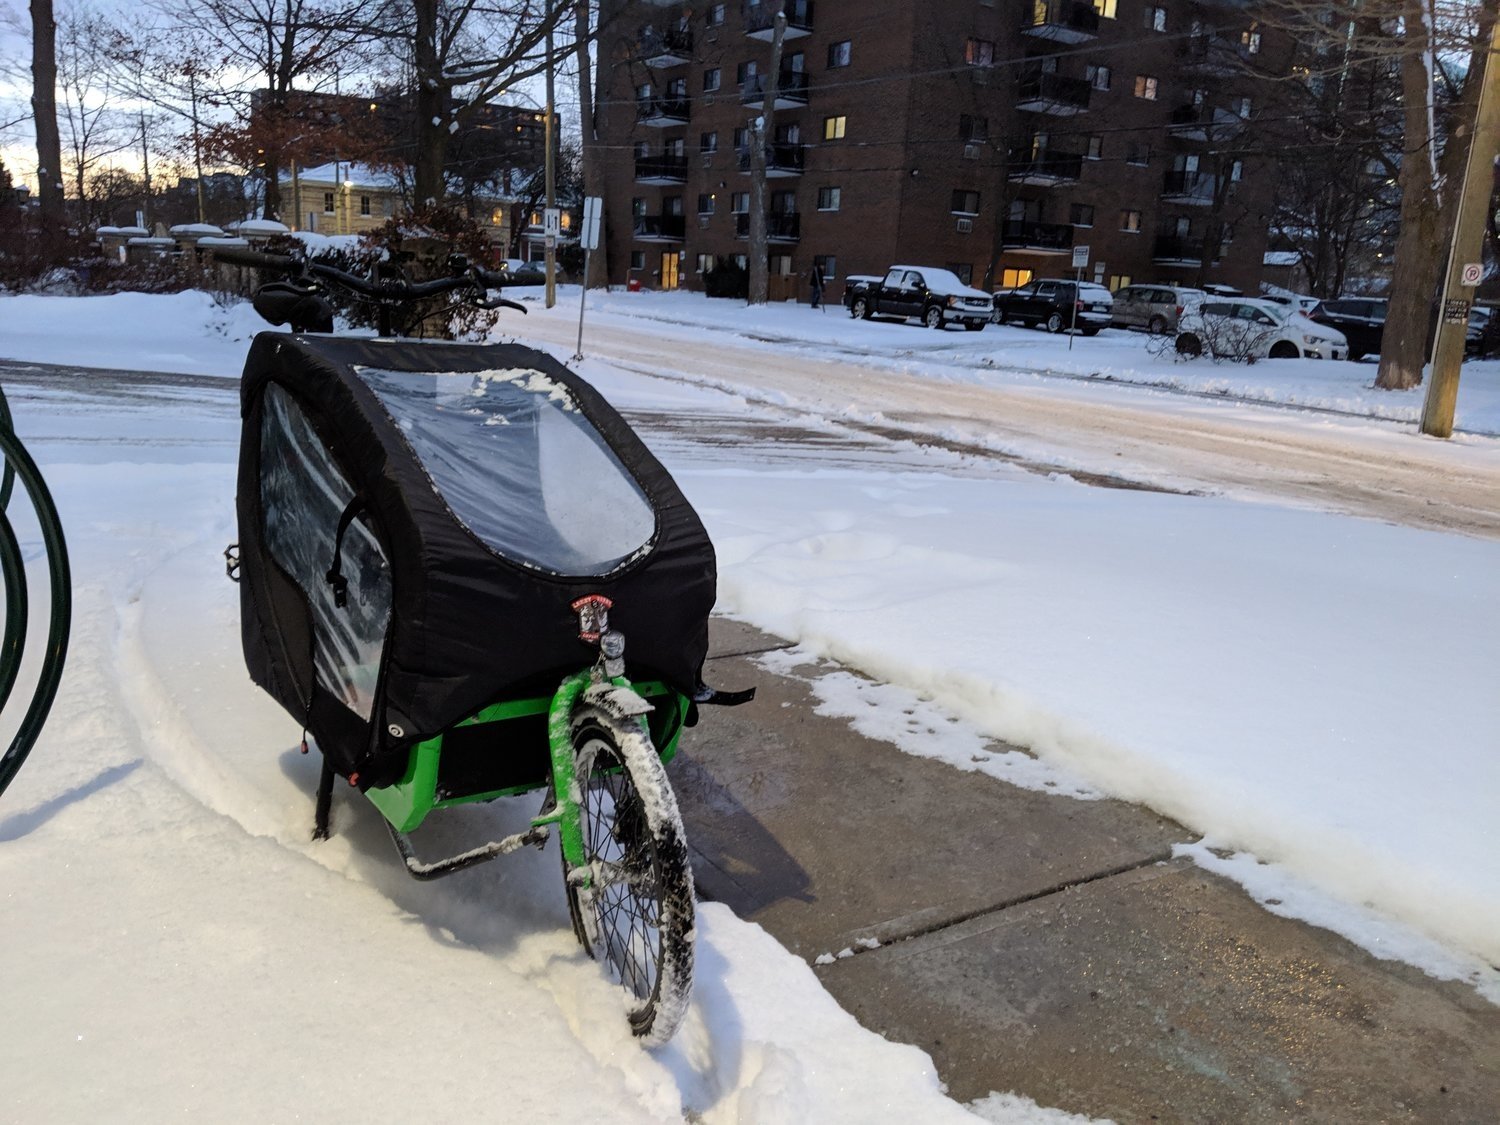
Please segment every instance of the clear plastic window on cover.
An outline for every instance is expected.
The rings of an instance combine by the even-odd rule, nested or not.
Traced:
[[[273,558],[307,595],[313,619],[315,673],[319,684],[363,718],[369,721],[393,602],[389,564],[371,530],[356,516],[344,534],[340,552],[341,570],[348,581],[346,606],[338,607],[326,576],[332,565],[338,521],[355,494],[296,401],[277,384],[266,387],[262,412],[260,486],[266,546]]]
[[[423,373],[356,367],[357,374],[374,391],[401,430],[440,495],[456,518],[490,548],[510,560],[553,574],[585,578],[607,574],[649,545],[655,533],[655,513],[643,491],[582,412],[565,386],[532,369],[447,373]]]

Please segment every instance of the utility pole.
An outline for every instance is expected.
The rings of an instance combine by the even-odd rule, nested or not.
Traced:
[[[556,207],[555,185],[554,126],[555,101],[554,60],[554,20],[553,0],[547,0],[545,17],[547,21],[546,40],[546,117],[544,134],[545,148],[545,206],[549,216]],[[545,306],[550,309],[556,304],[555,248],[556,236],[549,231],[545,238]]]
[[[750,157],[751,183],[748,241],[749,259],[747,304],[765,304],[768,299],[768,253],[766,187],[766,150],[774,131],[775,104],[779,90],[779,70],[787,21],[784,9],[784,0],[779,0],[774,17],[770,68],[762,87],[762,112],[751,122]]]
[[[1431,361],[1431,373],[1424,399],[1420,425],[1421,433],[1446,439],[1452,435],[1460,370],[1465,350],[1469,307],[1482,270],[1464,269],[1481,263],[1486,217],[1493,191],[1495,163],[1500,146],[1500,63],[1496,63],[1500,45],[1500,21],[1492,18],[1489,30],[1489,51],[1485,54],[1468,157],[1460,190]]]

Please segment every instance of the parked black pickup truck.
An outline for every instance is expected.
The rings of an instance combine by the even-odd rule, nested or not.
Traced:
[[[930,328],[940,329],[951,323],[960,323],[968,331],[981,331],[989,321],[993,310],[993,302],[989,295],[966,285],[951,271],[939,268],[900,265],[891,267],[883,280],[870,278],[848,279],[843,299],[852,317],[866,319],[878,316],[919,319]]]

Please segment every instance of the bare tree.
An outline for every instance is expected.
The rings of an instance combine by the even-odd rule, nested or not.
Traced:
[[[65,164],[71,176],[80,222],[87,226],[96,218],[90,205],[89,179],[102,162],[132,146],[133,132],[117,107],[104,55],[110,28],[99,13],[78,5],[67,10],[58,24],[57,53],[57,88],[60,104],[59,122],[69,151]]]
[[[1399,140],[1394,151],[1400,200],[1400,228],[1394,250],[1396,272],[1383,336],[1380,368],[1375,385],[1384,389],[1407,389],[1421,384],[1430,325],[1455,214],[1457,188],[1472,139],[1467,125],[1474,119],[1481,73],[1497,5],[1490,0],[1281,0],[1277,20],[1343,71],[1358,72],[1365,67],[1395,66],[1399,76],[1400,105],[1390,107],[1400,119]]]
[[[409,52],[415,114],[415,133],[412,169],[415,196],[419,207],[440,202],[445,194],[444,174],[451,137],[516,84],[543,73],[547,65],[545,46],[549,35],[565,28],[572,8],[563,0],[489,0],[409,0],[410,6],[393,26]]]
[[[32,107],[38,157],[38,197],[44,226],[53,232],[62,226],[64,219],[64,191],[62,179],[61,145],[56,103],[57,68],[56,53],[56,23],[52,0],[31,0],[30,9],[32,29]]]

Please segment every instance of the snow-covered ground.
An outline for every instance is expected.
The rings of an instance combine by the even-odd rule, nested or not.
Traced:
[[[615,1120],[957,1120],[924,1055],[862,1031],[820,990],[808,967],[713,903],[702,908],[699,991],[685,1032],[653,1055],[628,1039],[617,998],[572,941],[553,856],[527,853],[448,881],[416,885],[394,865],[374,811],[342,801],[340,835],[316,848],[306,840],[316,765],[296,753],[297,726],[248,684],[239,661],[235,589],[223,580],[219,551],[232,538],[237,399],[230,382],[125,396],[83,386],[10,388],[18,425],[55,487],[73,551],[78,611],[68,675],[45,737],[0,806],[0,870],[7,944],[0,980],[15,1034],[0,1059],[0,1115],[14,1120],[362,1119],[376,1112],[456,1119],[574,1113]],[[1500,873],[1494,861],[1500,817],[1499,543],[1272,505],[1094,488],[914,450],[821,464],[760,449],[674,443],[663,454],[717,540],[721,609],[800,643],[781,666],[812,681],[824,707],[910,748],[974,768],[969,740],[998,736],[1032,749],[1042,764],[1003,772],[1013,782],[1139,799],[1204,834],[1188,854],[1243,882],[1257,898],[1500,999]],[[1074,343],[1018,329],[939,334],[791,306],[754,310],[685,295],[613,294],[589,298],[591,324],[652,321],[665,346],[705,329],[911,372],[913,378],[983,379],[1003,362],[1161,382],[1192,368],[1146,356],[1143,337],[1109,333]],[[254,315],[191,295],[0,300],[0,358],[228,376],[237,373]],[[1202,368],[1247,397],[1361,410],[1374,366],[1295,363]],[[620,405],[713,419],[768,412],[721,390],[641,377],[590,353],[579,369]],[[1458,420],[1478,447],[1500,430],[1499,369],[1466,366]],[[531,812],[525,803],[466,810],[449,830],[467,838],[503,830]],[[1057,1119],[1020,1101],[998,1097],[969,1108],[992,1120]],[[878,691],[817,664],[833,657],[886,683]],[[560,305],[533,318],[577,319],[576,289]]]

